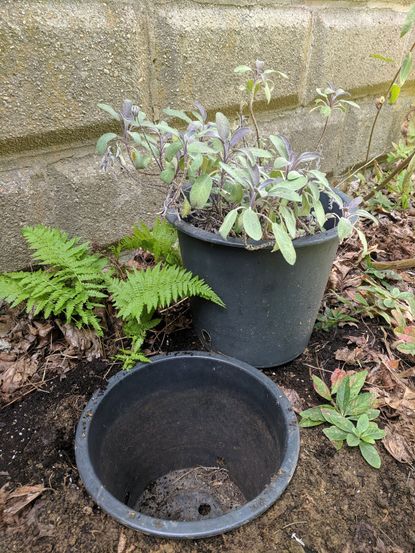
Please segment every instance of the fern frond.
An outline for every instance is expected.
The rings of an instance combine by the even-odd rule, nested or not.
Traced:
[[[129,370],[138,362],[149,362],[149,359],[145,356],[141,350],[148,330],[155,327],[160,321],[160,319],[152,319],[150,318],[141,323],[133,319],[126,322],[124,326],[124,331],[127,337],[131,338],[131,349],[120,349],[118,353],[113,358],[122,362],[124,370]]]
[[[158,308],[166,307],[185,297],[198,296],[224,307],[223,302],[203,280],[182,268],[175,266],[164,267],[158,265],[143,271],[131,271],[125,281],[114,279],[110,287],[110,291],[119,315],[123,320],[135,319],[139,322],[145,313],[150,314]]]
[[[54,268],[60,273],[55,276],[61,280],[72,279],[74,278],[80,281],[103,281],[102,273],[107,264],[107,260],[97,255],[91,254],[88,242],[80,243],[80,237],[70,238],[67,233],[58,229],[47,227],[42,225],[38,225],[33,227],[26,227],[21,231],[24,237],[33,251],[32,256],[35,261],[42,265]]]
[[[177,244],[178,239],[176,230],[165,219],[157,219],[151,229],[142,222],[140,226],[134,226],[132,234],[121,239],[117,245],[113,248],[114,254],[119,255],[121,251],[141,248],[153,254],[156,262],[164,262],[170,265],[181,265],[181,259]]]
[[[87,242],[81,243],[79,238],[70,238],[65,232],[40,225],[36,226],[23,228],[22,233],[33,252],[33,260],[46,268],[32,272],[24,271],[0,275],[0,297],[13,306],[25,303],[27,312],[33,311],[34,316],[43,314],[46,319],[52,315],[58,317],[63,316],[67,322],[80,326],[91,326],[102,336],[99,320],[94,311],[96,307],[103,306],[99,301],[107,297],[107,283],[110,278],[110,272],[107,268],[108,260],[91,252]]]

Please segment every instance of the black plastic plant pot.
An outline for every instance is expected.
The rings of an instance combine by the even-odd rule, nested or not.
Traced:
[[[132,371],[119,373],[111,379],[105,391],[95,393],[83,412],[77,429],[75,447],[77,467],[86,489],[101,508],[124,525],[147,534],[173,538],[203,538],[227,532],[250,521],[268,509],[283,493],[294,473],[299,453],[299,434],[296,417],[287,398],[273,382],[256,369],[235,359],[205,352],[187,352],[154,357],[150,363],[137,365]],[[169,478],[169,474],[182,474],[174,478],[175,490],[169,492],[164,499],[172,503],[173,511],[169,518],[150,516],[137,508],[141,497],[158,481]],[[214,483],[211,489],[182,485],[192,470],[216,471],[222,476],[218,485]],[[226,474],[238,492],[240,506],[224,510],[222,503],[223,479]],[[175,514],[174,509],[186,515],[185,519]]]
[[[236,357],[257,367],[270,367],[284,364],[299,356],[307,346],[314,326],[339,242],[334,218],[329,220],[326,231],[294,240],[297,258],[294,266],[289,265],[279,252],[272,252],[272,246],[264,241],[250,243],[257,249],[247,249],[244,240],[230,237],[225,240],[218,234],[197,228],[181,219],[176,212],[169,212],[167,218],[178,230],[181,253],[186,268],[206,281],[225,303],[226,309],[198,298],[192,299],[193,324],[204,346],[209,350]],[[322,193],[322,202],[327,212],[342,214],[337,203],[330,203]],[[350,198],[338,191],[345,205],[350,204]]]

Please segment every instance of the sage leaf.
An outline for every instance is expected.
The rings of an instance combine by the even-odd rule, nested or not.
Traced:
[[[182,143],[180,141],[176,141],[171,143],[167,146],[167,147],[165,151],[165,157],[166,161],[170,162],[177,153],[182,147]]]
[[[221,236],[225,239],[226,239],[229,233],[232,229],[235,223],[238,214],[238,210],[237,209],[233,209],[226,215],[220,228],[219,227],[219,232]]]
[[[407,14],[404,22],[401,28],[401,32],[400,35],[401,38],[407,34],[413,27],[415,23],[415,4],[413,5],[412,5]]]
[[[275,239],[276,245],[279,249],[284,258],[290,265],[294,265],[296,260],[296,252],[292,242],[292,239],[283,227],[283,226],[277,223],[272,223],[272,231]],[[276,249],[274,247],[274,252]]]
[[[188,153],[197,155],[198,154],[216,154],[216,151],[208,146],[206,143],[196,141],[189,144],[188,143],[187,149]]]
[[[101,155],[104,154],[108,146],[108,143],[112,140],[118,137],[115,133],[110,132],[102,135],[98,140],[96,146],[96,152]]]
[[[256,212],[250,207],[243,212],[243,226],[245,231],[248,236],[254,240],[259,241],[262,237],[262,230],[259,218]]]
[[[198,177],[194,182],[190,191],[189,200],[190,198],[190,203],[193,208],[199,209],[203,208],[206,204],[210,196],[212,189],[212,179],[209,175],[205,174]]]
[[[391,105],[395,104],[396,103],[398,99],[400,94],[401,88],[397,83],[394,83],[391,88],[389,95],[388,103]]]
[[[315,199],[314,197],[312,203],[313,207],[315,216],[320,227],[323,228],[326,221],[326,214],[320,199]]]
[[[408,52],[405,57],[400,70],[400,73],[399,78],[401,88],[405,83],[409,76],[412,68],[412,53]]]
[[[191,123],[193,121],[192,120],[187,114],[182,111],[177,110],[168,108],[167,108],[162,111],[167,115],[167,116],[182,120],[187,123]]]
[[[182,218],[185,218],[189,216],[191,212],[191,205],[187,198],[185,198],[182,205],[181,209],[180,214]]]
[[[115,110],[110,105],[102,103],[98,103],[97,106],[97,107],[111,115],[112,118],[119,121],[121,120],[121,117],[119,113]]]
[[[165,169],[161,172],[159,178],[164,182],[167,184],[171,184],[175,176],[176,170],[176,168],[174,164],[170,162],[171,163],[166,163]]]
[[[248,66],[246,65],[239,65],[241,66],[237,66],[234,70],[234,73],[241,74],[252,71],[250,70],[252,69]]]
[[[342,217],[339,220],[337,227],[337,230],[340,242],[349,237],[352,233],[353,229],[353,225],[349,219]]]
[[[280,207],[280,213],[282,217],[287,228],[289,235],[293,240],[296,236],[296,225],[297,223],[295,215],[293,211],[289,208],[285,206],[281,206],[283,207]]]
[[[225,115],[220,112],[219,112],[217,113],[216,114],[216,125],[219,136],[223,142],[227,141],[230,133],[230,126],[229,121]]]

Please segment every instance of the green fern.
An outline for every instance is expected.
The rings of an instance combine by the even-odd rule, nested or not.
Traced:
[[[33,311],[34,315],[42,314],[46,318],[51,316],[62,317],[69,323],[74,323],[77,327],[90,326],[96,330],[98,335],[103,335],[99,320],[95,313],[95,307],[102,307],[101,300],[107,297],[109,274],[103,272],[108,260],[97,255],[90,254],[89,243],[81,243],[79,238],[69,238],[65,232],[40,225],[24,228],[22,233],[33,252],[32,257],[36,263],[46,268],[32,272],[25,271],[0,274],[0,298],[6,300],[12,307],[25,303],[27,312]]]
[[[136,270],[129,272],[126,281],[113,279],[109,289],[118,314],[125,321],[124,328],[124,334],[131,339],[131,350],[123,349],[117,354],[116,359],[123,362],[123,369],[130,369],[138,362],[144,362],[148,361],[141,350],[147,331],[159,323],[161,319],[153,319],[153,315],[157,309],[166,307],[185,297],[192,296],[198,296],[224,307],[224,303],[203,280],[182,268],[175,266],[164,266],[159,265],[141,272]]]
[[[114,358],[118,361],[122,362],[124,370],[128,370],[135,366],[139,362],[149,362],[150,360],[142,353],[142,348],[148,331],[158,325],[161,319],[153,319],[149,316],[149,320],[139,323],[136,319],[125,322],[123,329],[126,337],[131,339],[131,349],[120,349]]]
[[[177,232],[165,219],[157,219],[151,229],[143,223],[138,226],[134,226],[132,235],[127,236],[121,239],[117,245],[112,248],[114,252],[118,257],[122,250],[129,250],[141,248],[153,254],[156,262],[164,262],[170,265],[181,265],[181,260],[179,251],[177,247]]]
[[[162,267],[159,265],[141,272],[136,270],[129,273],[125,281],[114,279],[109,287],[119,316],[125,320],[135,319],[139,322],[157,309],[166,307],[185,297],[198,296],[224,307],[223,302],[203,280],[182,268],[175,266]]]

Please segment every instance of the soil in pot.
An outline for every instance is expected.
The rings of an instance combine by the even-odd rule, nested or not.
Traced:
[[[152,517],[170,520],[187,521],[201,520],[218,517],[246,503],[246,499],[239,487],[233,482],[227,469],[223,467],[201,467],[196,467],[172,471],[149,484],[134,506],[134,510]]]

